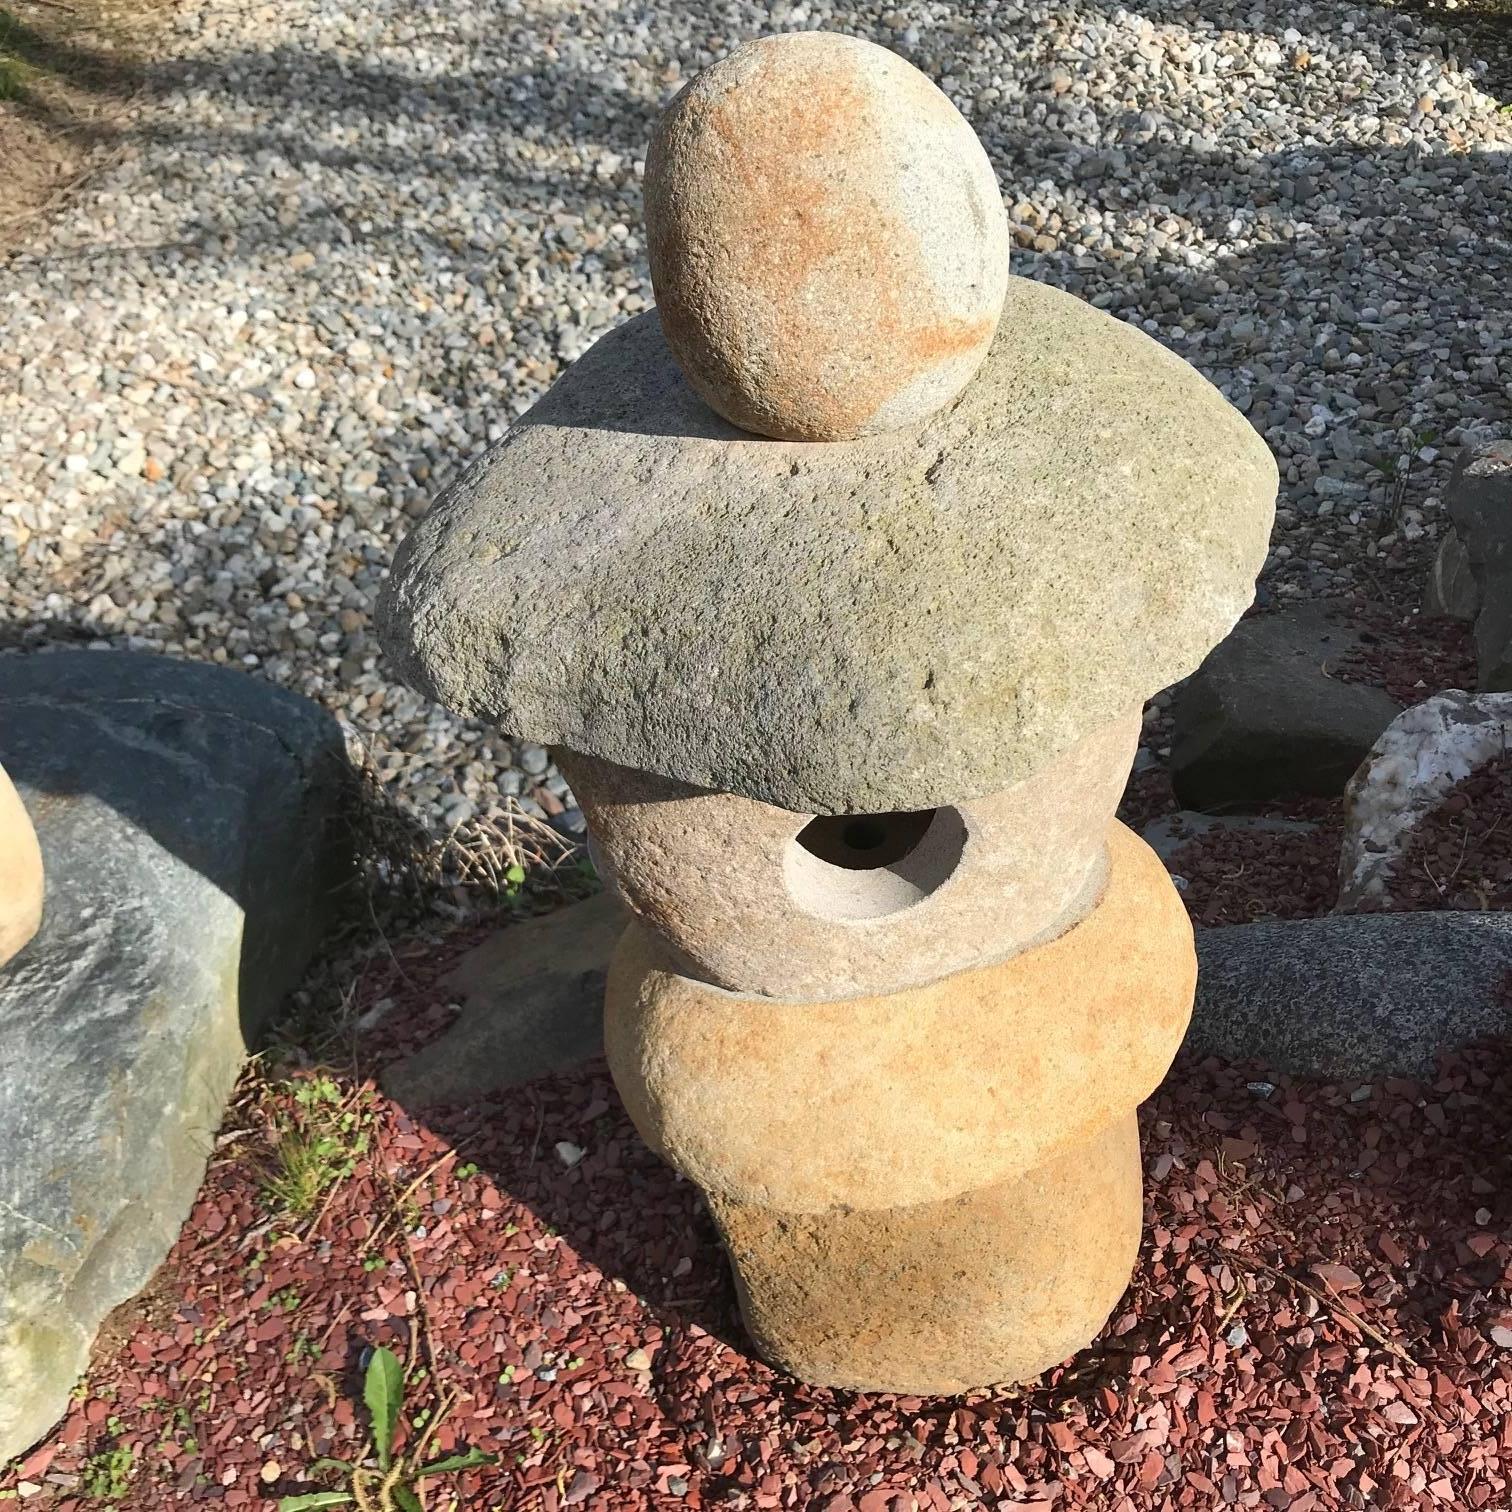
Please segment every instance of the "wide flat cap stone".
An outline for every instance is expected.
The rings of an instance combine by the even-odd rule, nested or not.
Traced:
[[[761,434],[799,440],[845,439],[916,422],[956,396],[980,365],[993,339],[1008,277],[1010,233],[994,171],[971,126],[939,88],[910,63],[872,42],[832,33],[798,31],[747,42],[700,74],[665,111],[646,155],[645,196],[650,270],[667,340],[696,390],[728,420]]]
[[[410,684],[457,711],[542,742],[810,814],[919,809],[999,792],[1195,667],[1248,606],[1269,536],[1278,475],[1262,439],[1196,371],[1140,332],[1059,291],[1013,278],[992,352],[958,401],[915,429],[831,444],[757,439],[719,419],[696,397],[670,354],[654,311],[602,338],[498,444],[449,488],[401,547],[378,612],[385,645]]]

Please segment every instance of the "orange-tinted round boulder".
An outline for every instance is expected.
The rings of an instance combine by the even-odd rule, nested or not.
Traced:
[[[645,203],[652,280],[667,341],[692,386],[715,410],[746,430],[789,440],[840,440],[914,424],[956,397],[985,357],[997,325],[1007,286],[1010,238],[994,170],[968,122],[926,75],[883,47],[839,34],[801,31],[742,45],[696,78],[665,111],[646,156]]]

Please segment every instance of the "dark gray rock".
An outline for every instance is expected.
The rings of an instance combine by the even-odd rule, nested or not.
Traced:
[[[1384,728],[1401,712],[1399,705],[1379,688],[1341,680],[1330,671],[1360,640],[1344,605],[1322,600],[1243,620],[1185,685],[1174,702],[1171,774],[1176,795],[1186,807],[1207,810],[1242,807],[1280,797],[1339,794]]]
[[[441,988],[462,1002],[462,1013],[448,1031],[415,1054],[393,1064],[383,1075],[384,1090],[407,1108],[459,1103],[522,1083],[602,1054],[604,992],[609,960],[629,917],[613,894],[605,892],[545,915],[509,925],[466,955]]]
[[[1336,915],[1312,919],[1271,921],[1197,931],[1198,987],[1185,1049],[1235,1060],[1258,1060],[1277,1071],[1334,1076],[1426,1075],[1438,1054],[1512,1030],[1512,998],[1507,994],[1512,963],[1512,916],[1502,912],[1442,912]]]
[[[1443,536],[1431,566],[1424,592],[1423,611],[1425,615],[1446,617],[1472,623],[1478,616],[1481,604],[1480,595],[1470,563],[1468,550],[1452,526]]]
[[[351,774],[337,722],[311,703],[233,671],[119,651],[0,656],[0,754],[38,831],[47,889],[41,930],[0,975],[0,1459],[23,1450],[63,1414],[100,1320],[144,1285],[171,1246],[191,1203],[245,1050],[306,966],[352,877],[349,813]]]
[[[1474,626],[1480,691],[1512,691],[1512,438],[1470,441],[1461,448],[1443,499],[1457,538],[1463,543],[1478,605]]]
[[[957,400],[917,426],[840,443],[780,442],[739,432],[702,405],[671,358],[654,311],[610,331],[445,494],[401,546],[377,611],[383,643],[405,680],[431,698],[535,741],[805,813],[884,812],[966,801],[1008,787],[1191,669],[1250,602],[1273,520],[1276,466],[1260,437],[1201,375],[1133,327],[1043,284],[1012,278],[998,334],[982,367]]]

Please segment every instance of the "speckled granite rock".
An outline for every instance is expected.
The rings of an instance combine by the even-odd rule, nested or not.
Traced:
[[[1439,1053],[1512,1030],[1512,1007],[1506,992],[1512,965],[1512,915],[1492,912],[1435,912],[1338,915],[1312,919],[1270,921],[1197,931],[1198,987],[1185,1050],[1237,1060],[1255,1059],[1278,1071],[1331,1076],[1427,1075]]]
[[[837,440],[916,423],[955,397],[975,373],[993,340],[1008,280],[1010,234],[993,167],[969,124],[945,95],[911,63],[872,42],[834,33],[797,31],[746,42],[697,76],[664,112],[647,153],[644,185],[650,271],[668,342],[692,385],[721,415],[752,432],[795,440]]]
[[[993,351],[959,400],[915,429],[827,445],[754,439],[712,415],[680,374],[653,312],[612,331],[444,495],[401,547],[378,611],[383,639],[405,680],[438,702],[547,743],[808,814],[924,809],[1002,790],[1194,667],[1249,603],[1270,533],[1277,469],[1261,438],[1196,371],[1140,332],[1059,291],[1013,278]]]

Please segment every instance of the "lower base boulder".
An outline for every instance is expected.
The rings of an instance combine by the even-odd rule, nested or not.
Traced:
[[[46,886],[41,929],[0,972],[0,1460],[24,1451],[64,1413],[100,1321],[147,1282],[171,1246],[192,1202],[246,1048],[307,965],[352,878],[349,816],[351,776],[340,728],[309,702],[228,670],[121,652],[60,652],[0,657],[0,760],[10,773],[40,840]]]
[[[761,1355],[810,1384],[921,1395],[958,1394],[991,1383],[1024,1382],[1090,1344],[1127,1286],[1139,1249],[1142,1214],[1142,1173],[1137,1117],[1131,1111],[1092,1137],[1009,1182],[914,1207],[789,1215],[710,1195],[710,1206],[730,1254],[745,1324]]]

